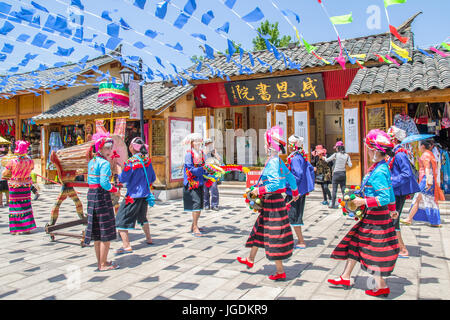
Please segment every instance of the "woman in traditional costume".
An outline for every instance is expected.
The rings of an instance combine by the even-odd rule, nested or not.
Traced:
[[[184,139],[184,143],[190,145],[185,155],[184,168],[183,166],[184,180],[183,200],[184,206],[184,211],[191,212],[193,220],[191,228],[192,235],[198,237],[204,236],[198,226],[199,217],[203,208],[203,188],[204,180],[203,176],[207,173],[204,169],[205,159],[202,149],[203,137],[197,133],[192,133]]]
[[[406,136],[406,131],[394,126],[388,129],[388,134],[391,138],[391,140],[395,146],[393,150],[394,156],[389,159],[388,163],[391,175],[392,185],[395,197],[396,207],[399,217],[394,220],[394,224],[398,239],[400,248],[399,257],[408,257],[409,254],[401,236],[400,227],[400,217],[406,200],[410,195],[420,191],[419,186],[413,173],[407,150],[403,148],[400,143]]]
[[[292,254],[294,245],[293,235],[291,230],[285,201],[282,195],[286,190],[288,184],[292,193],[293,201],[297,201],[299,197],[297,184],[294,176],[288,169],[282,160],[278,156],[278,152],[283,151],[286,144],[282,139],[283,131],[280,127],[276,126],[266,131],[265,136],[265,148],[268,159],[258,182],[251,192],[254,196],[260,197],[262,201],[262,209],[250,234],[245,246],[251,249],[249,256],[245,259],[238,257],[237,260],[249,268],[253,267],[258,248],[264,248],[268,260],[275,261],[276,267],[276,275],[269,275],[269,279],[277,281],[286,280],[286,276],[283,266],[282,261],[289,258]]]
[[[107,261],[107,257],[110,246],[110,241],[116,239],[116,232],[115,219],[113,205],[111,198],[111,192],[120,195],[118,189],[110,183],[112,174],[109,160],[113,152],[113,141],[108,134],[102,133],[97,133],[92,136],[93,143],[88,155],[89,160],[88,167],[88,180],[89,188],[87,196],[88,206],[87,212],[88,214],[87,220],[88,224],[86,230],[84,242],[88,245],[94,239],[94,246],[98,264],[98,270],[103,271],[117,269],[117,265]]]
[[[441,225],[440,212],[438,202],[446,199],[438,183],[437,175],[439,174],[437,168],[437,162],[432,152],[433,143],[429,140],[420,141],[419,150],[423,155],[419,158],[419,185],[420,191],[414,196],[408,218],[400,222],[410,225],[412,220],[428,222],[432,227],[440,227]]]
[[[31,230],[36,228],[31,202],[31,186],[32,184],[31,173],[34,167],[34,162],[27,154],[29,143],[25,141],[18,140],[15,144],[15,157],[9,160],[2,175],[2,179],[8,180],[9,198],[9,223],[10,233],[14,235],[19,234],[29,234]]]
[[[363,217],[346,235],[331,254],[332,259],[346,260],[346,265],[343,274],[337,279],[328,279],[328,282],[334,285],[341,285],[345,288],[351,288],[351,274],[356,263],[360,262],[362,269],[374,275],[377,288],[364,291],[369,296],[389,296],[390,290],[383,278],[390,275],[394,268],[399,252],[399,245],[392,218],[399,216],[395,210],[395,198],[391,182],[389,168],[385,160],[386,154],[392,155],[392,150],[394,146],[386,133],[378,129],[370,130],[365,140],[369,156],[374,164],[369,169],[362,181],[360,196],[353,200],[353,204],[357,207],[365,206],[368,210]]]
[[[150,159],[148,153],[148,147],[140,137],[136,137],[130,142],[129,151],[133,154],[122,167],[123,171],[120,173],[118,178],[121,183],[126,183],[127,193],[119,208],[116,218],[116,226],[123,243],[122,248],[118,249],[116,253],[121,254],[133,252],[128,235],[128,230],[134,230],[136,221],[140,224],[145,234],[147,244],[152,244],[149,223],[147,217],[148,203],[147,198],[151,193],[150,186],[156,179],[155,173]]]
[[[298,189],[299,197],[297,201],[290,203],[288,211],[289,221],[295,232],[298,239],[298,244],[294,247],[297,249],[304,249],[306,246],[302,233],[301,227],[303,226],[303,216],[305,205],[306,195],[310,192],[314,190],[314,182],[315,178],[314,173],[314,169],[311,164],[307,160],[307,156],[303,149],[303,137],[299,137],[295,135],[291,135],[288,140],[288,150],[291,152],[287,159],[289,171],[294,175]],[[287,186],[286,195],[286,202],[292,201],[292,190]]]

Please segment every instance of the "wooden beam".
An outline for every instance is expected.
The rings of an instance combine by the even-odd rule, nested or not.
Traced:
[[[349,101],[364,101],[378,99],[385,100],[389,100],[399,102],[440,102],[449,101],[450,95],[450,88],[441,90],[435,89],[426,91],[422,90],[413,92],[401,92],[377,93],[369,94],[353,95],[349,95]]]

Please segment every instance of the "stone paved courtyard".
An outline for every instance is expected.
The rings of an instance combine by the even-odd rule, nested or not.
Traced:
[[[328,258],[331,252],[355,221],[342,216],[340,210],[332,210],[320,204],[319,196],[312,197],[306,202],[304,235],[308,246],[303,250],[296,250],[285,266],[288,282],[273,282],[266,278],[275,271],[275,266],[265,258],[264,252],[259,250],[254,268],[248,270],[236,261],[237,256],[246,256],[249,250],[243,247],[257,216],[245,207],[243,199],[236,197],[221,197],[221,211],[203,211],[200,224],[208,233],[202,238],[193,237],[189,231],[191,222],[190,215],[182,212],[182,200],[157,202],[157,206],[148,211],[154,245],[145,245],[145,238],[141,230],[132,231],[130,236],[134,250],[132,254],[115,256],[113,252],[121,246],[121,242],[113,240],[109,257],[120,265],[120,270],[97,272],[93,246],[81,248],[77,239],[59,236],[53,243],[43,231],[58,193],[47,191],[33,205],[38,228],[30,235],[11,236],[8,231],[8,208],[0,208],[0,299],[189,299],[237,300],[310,299],[377,299],[365,295],[364,290],[373,283],[372,278],[357,266],[354,272],[355,286],[350,290],[330,287],[325,280],[330,277],[337,277],[343,269],[345,263]],[[410,254],[410,258],[398,260],[393,275],[386,280],[392,291],[388,299],[450,299],[450,220],[449,203],[445,202],[441,209],[443,228],[432,228],[422,223],[415,223],[411,226],[402,228],[402,233]],[[74,204],[70,200],[63,203],[58,223],[76,218]],[[84,227],[78,226],[67,230],[80,234]],[[82,202],[86,205],[86,195],[81,191]]]

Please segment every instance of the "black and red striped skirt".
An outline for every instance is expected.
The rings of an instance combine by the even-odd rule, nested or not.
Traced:
[[[257,219],[248,239],[246,243],[246,247],[251,247],[255,246],[261,248],[265,248],[266,256],[269,260],[283,260],[288,258],[292,255],[294,244],[293,236],[289,221],[285,200],[281,194],[271,194],[265,199],[263,199],[263,208]]]
[[[331,254],[331,258],[342,260],[353,259],[360,262],[362,269],[377,276],[389,276],[393,271],[399,252],[399,244],[394,225],[389,214],[387,206],[369,209],[364,218],[355,225],[352,228],[342,240]]]

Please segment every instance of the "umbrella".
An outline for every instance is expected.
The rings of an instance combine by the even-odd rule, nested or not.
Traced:
[[[403,140],[402,140],[401,144],[405,144],[414,142],[428,139],[435,136],[436,135],[430,134],[415,134],[407,137]]]
[[[110,132],[113,133],[113,117],[114,105],[117,105],[127,107],[129,106],[129,92],[128,88],[121,84],[104,82],[99,84],[99,91],[98,93],[97,102],[104,104],[108,104],[111,103],[111,111],[110,128]]]

